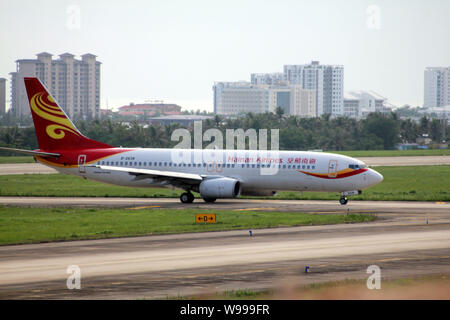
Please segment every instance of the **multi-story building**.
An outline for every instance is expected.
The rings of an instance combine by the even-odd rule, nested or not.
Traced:
[[[156,114],[163,115],[179,115],[181,111],[181,107],[176,104],[154,103],[138,104],[130,103],[129,105],[123,106],[119,108],[119,114],[123,116],[134,116],[143,115],[152,116]]]
[[[443,106],[450,105],[450,67],[428,67],[424,72],[424,107],[427,108],[441,107]]]
[[[274,113],[277,107],[281,107],[286,115],[292,115],[304,117],[316,117],[316,91],[312,90],[302,89],[300,85],[286,85],[282,86],[271,86],[268,88],[269,94],[269,111]]]
[[[282,73],[251,73],[251,82],[216,82],[213,87],[214,95],[214,112],[221,114],[235,114],[247,112],[274,112],[277,107],[282,107],[286,114],[308,117],[320,116],[324,114],[330,114],[334,116],[342,116],[344,112],[344,68],[340,65],[320,65],[318,61],[305,65],[285,65]]]
[[[214,111],[219,114],[229,115],[233,115],[250,112],[254,113],[275,112],[277,107],[281,107],[286,115],[295,115],[308,117],[312,117],[316,116],[316,91],[303,89],[298,85],[258,85],[247,82],[216,82],[213,88],[214,92]]]
[[[51,54],[44,52],[37,55],[37,59],[21,59],[16,61],[16,72],[10,73],[11,77],[11,107],[16,116],[20,117],[30,115],[27,96],[23,79],[25,77],[38,77],[46,86],[54,97],[70,117],[99,117],[100,113],[100,62],[96,60],[96,56],[92,54],[85,54],[81,56],[81,60],[76,60],[74,55],[67,53],[59,55],[59,59],[53,59]]]
[[[6,112],[6,79],[4,78],[0,78],[0,115],[5,114]]]
[[[291,85],[291,102],[290,115],[305,117],[317,117],[316,102],[317,95],[316,90],[304,89],[299,86]]]
[[[363,91],[353,91],[345,92],[344,99],[344,110],[343,115],[349,117],[359,119],[364,118],[370,113],[375,112],[386,113],[390,113],[392,110],[387,102],[386,98],[372,91]]]
[[[344,116],[357,119],[361,118],[360,113],[360,101],[359,97],[348,92],[344,92]]]
[[[290,83],[300,85],[303,89],[312,90],[316,90],[316,112],[317,116],[324,114],[330,114],[334,116],[338,116],[343,115],[344,108],[343,104],[344,86],[344,67],[341,65],[320,65],[319,61],[312,61],[312,64],[302,65],[284,65],[284,79]]]
[[[269,111],[269,93],[266,86],[253,85],[249,82],[242,81],[240,82],[216,82],[213,87],[214,95],[214,112],[218,114],[229,115],[234,115],[242,113],[263,113]]]
[[[285,78],[283,73],[252,73],[251,76],[251,83],[255,85],[279,85],[284,84],[286,83]]]

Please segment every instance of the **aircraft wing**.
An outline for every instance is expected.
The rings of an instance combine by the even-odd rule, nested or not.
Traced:
[[[155,178],[159,178],[162,180],[167,180],[171,182],[177,182],[191,184],[197,184],[201,182],[204,178],[203,176],[197,174],[185,173],[171,171],[167,171],[146,169],[142,169],[122,167],[110,166],[99,165],[91,166],[97,168],[104,170],[122,172],[126,172],[131,175],[135,175],[136,179]],[[175,185],[180,183],[171,183]]]

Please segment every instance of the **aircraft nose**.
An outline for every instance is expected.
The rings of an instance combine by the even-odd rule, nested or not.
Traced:
[[[375,185],[383,181],[383,179],[384,179],[382,175],[376,171],[372,169],[370,169],[370,175],[369,173],[370,179],[369,177],[370,183],[371,185]]]

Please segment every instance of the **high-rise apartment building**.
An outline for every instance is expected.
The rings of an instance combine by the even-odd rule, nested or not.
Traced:
[[[424,107],[429,108],[440,107],[450,105],[450,67],[428,67],[424,72]]]
[[[324,114],[330,114],[334,116],[339,116],[343,115],[344,109],[343,101],[344,93],[344,67],[341,65],[322,65],[317,61],[312,61],[312,64],[300,65],[284,65],[284,79],[290,83],[300,85],[303,89],[312,90],[316,90],[316,112],[317,116]]]
[[[5,114],[6,112],[6,79],[4,78],[0,78],[0,115]]]
[[[214,95],[214,112],[227,115],[250,112],[260,113],[265,112],[274,112],[278,106],[284,109],[285,114],[307,117],[314,117],[329,113],[333,116],[344,116],[344,69],[342,65],[322,65],[316,60],[310,64],[300,65],[285,65],[282,73],[251,73],[251,82],[216,82],[213,87]]]
[[[25,77],[38,77],[46,86],[54,97],[70,117],[98,117],[100,114],[100,69],[101,63],[96,60],[96,56],[88,53],[81,56],[81,60],[75,59],[74,54],[66,53],[59,55],[59,59],[53,59],[51,54],[45,52],[37,54],[37,59],[21,59],[16,61],[16,72],[10,73],[11,77],[11,107],[16,116],[20,117],[30,115],[27,96],[23,79]]]

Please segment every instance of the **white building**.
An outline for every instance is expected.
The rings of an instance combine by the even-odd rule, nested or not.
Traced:
[[[74,59],[74,55],[67,53],[60,55],[59,59],[53,60],[51,54],[44,52],[37,55],[37,59],[22,59],[16,61],[16,72],[10,73],[11,77],[11,108],[18,117],[30,115],[30,111],[26,92],[23,79],[25,77],[37,77],[44,83],[51,93],[69,116],[98,117],[100,113],[100,62],[96,60],[96,56],[91,54],[85,54],[81,56],[81,60]]]
[[[6,79],[4,78],[0,78],[0,115],[5,114],[6,110]]]
[[[341,65],[322,65],[317,61],[312,61],[312,64],[302,65],[284,65],[284,78],[291,84],[301,85],[302,89],[312,90],[316,90],[316,112],[317,116],[321,116],[323,114],[330,114],[333,116],[339,116],[344,114],[344,106],[343,102],[344,94],[344,67]]]
[[[252,73],[251,76],[251,83],[255,85],[279,85],[286,84],[285,78],[283,73]]]
[[[263,84],[257,85],[247,82],[216,82],[213,87],[214,95],[214,110],[216,114],[233,115],[251,112],[254,113],[275,112],[277,107],[281,107],[286,115],[294,115],[308,117],[312,117],[317,116],[316,111],[316,90],[310,90],[302,89],[300,85],[265,85]]]
[[[242,81],[240,82],[215,82],[213,87],[214,95],[214,112],[218,114],[227,115],[233,115],[252,112],[253,113],[263,113],[269,111],[269,93],[266,86],[261,86],[253,85],[249,82]]]
[[[441,107],[443,106],[450,105],[450,67],[428,67],[424,72],[424,107],[427,108]]]
[[[344,97],[344,111],[343,115],[349,117],[359,119],[367,117],[368,114],[373,112],[390,113],[392,110],[389,105],[386,98],[373,91],[364,91],[360,90],[358,91],[351,91],[345,92]]]

